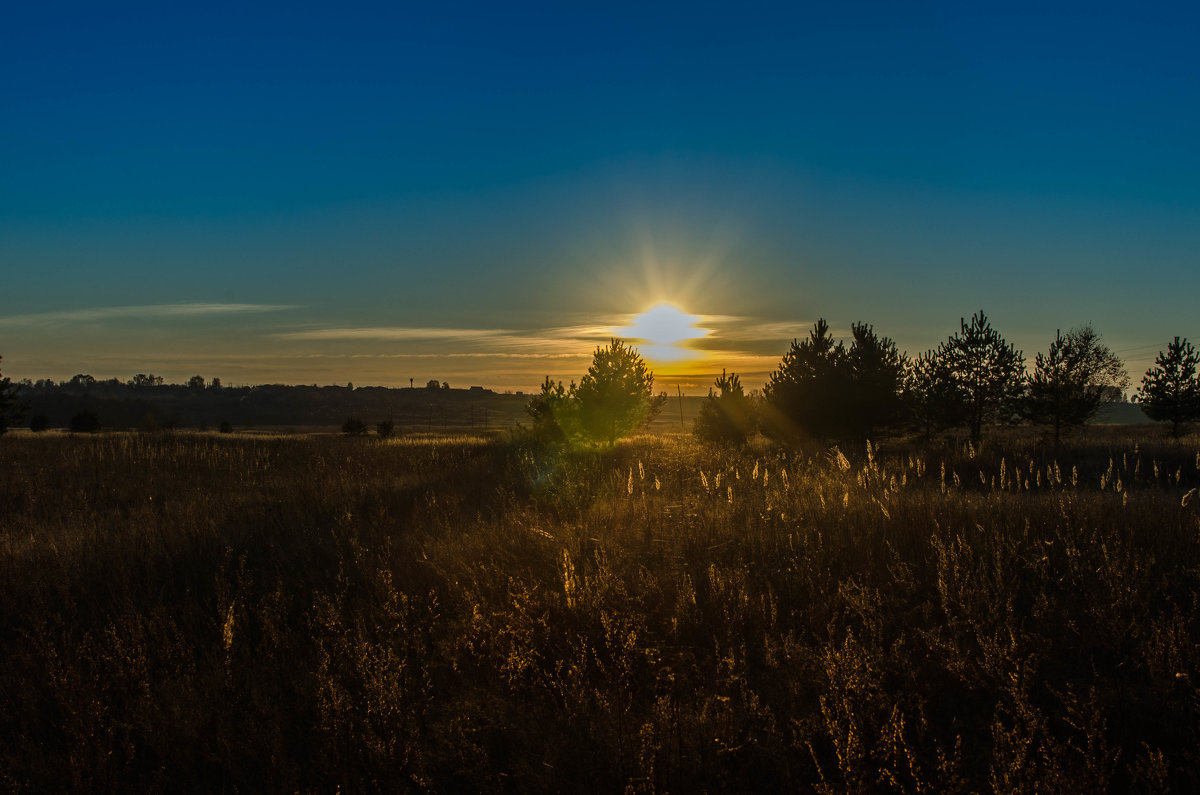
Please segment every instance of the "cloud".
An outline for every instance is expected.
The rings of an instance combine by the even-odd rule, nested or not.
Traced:
[[[259,313],[289,310],[303,308],[295,305],[218,303],[181,303],[152,305],[103,307],[25,314],[0,317],[0,326],[51,326],[75,323],[92,323],[108,320],[132,320],[154,318],[182,318],[218,315]]]
[[[362,328],[336,328],[314,329],[275,333],[269,336],[283,340],[339,340],[378,341],[473,340],[512,334],[512,331],[497,329],[469,329],[426,327],[366,327]]]

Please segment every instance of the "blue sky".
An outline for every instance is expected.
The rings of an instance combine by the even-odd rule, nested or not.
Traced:
[[[28,4],[7,9],[0,42],[0,354],[10,377],[128,376],[149,370],[179,381],[196,372],[231,383],[422,383],[430,378],[515,389],[582,375],[594,346],[657,301],[672,301],[712,333],[691,343],[705,355],[687,365],[657,365],[697,393],[725,366],[753,387],[818,316],[846,334],[852,321],[868,321],[914,354],[938,344],[980,307],[1030,359],[1062,329],[1091,321],[1128,364],[1135,381],[1173,335],[1200,337],[1195,304],[1200,286],[1200,58],[1194,57],[1200,10],[1193,4],[736,4],[298,4]]]

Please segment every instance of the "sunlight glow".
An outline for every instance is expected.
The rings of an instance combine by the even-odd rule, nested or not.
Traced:
[[[678,365],[702,361],[705,357],[703,352],[689,347],[690,341],[708,337],[712,331],[696,325],[704,320],[701,316],[689,314],[669,303],[659,303],[631,319],[630,325],[614,330],[618,335],[639,345],[641,354],[653,365]]]
[[[702,320],[700,316],[687,314],[671,304],[661,303],[635,317],[630,326],[620,330],[626,337],[642,341],[654,346],[672,346],[688,340],[702,338],[711,334],[710,330],[697,327],[696,324]]]

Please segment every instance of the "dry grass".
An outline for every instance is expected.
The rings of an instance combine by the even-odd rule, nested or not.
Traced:
[[[368,791],[372,790],[972,792],[977,791],[1193,791],[1200,786],[1200,509],[1197,440],[1140,442],[1114,431],[1057,453],[1019,435],[975,450],[900,445],[838,455],[710,449],[682,439],[641,438],[608,452],[545,450],[516,441],[467,439],[378,442],[339,438],[103,435],[5,438],[0,445],[0,780],[11,790]]]

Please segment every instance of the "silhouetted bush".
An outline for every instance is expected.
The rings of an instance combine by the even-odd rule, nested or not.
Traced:
[[[395,429],[395,423],[390,419],[377,423],[376,430],[378,436],[383,439],[387,439],[393,436]]]
[[[100,430],[101,424],[99,417],[93,412],[88,410],[81,410],[71,417],[68,427],[72,433],[94,433]]]
[[[225,434],[232,433],[234,429],[232,424],[226,420],[222,420],[219,426],[219,432]]]
[[[367,434],[369,430],[367,423],[355,417],[350,417],[342,424],[342,430],[344,434],[352,436],[359,436]]]
[[[30,430],[34,432],[42,432],[48,430],[50,426],[50,422],[48,417],[44,415],[36,415],[31,418],[30,423]]]

